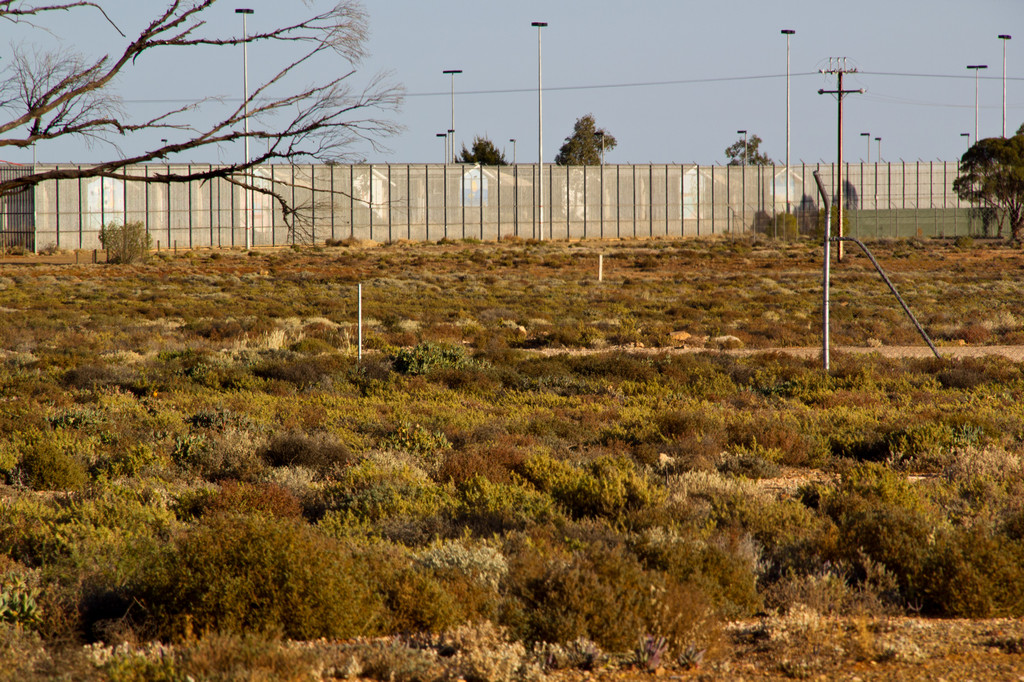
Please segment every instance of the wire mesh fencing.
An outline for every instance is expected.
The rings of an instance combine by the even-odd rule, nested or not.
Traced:
[[[109,223],[143,222],[156,248],[271,246],[345,239],[435,241],[443,239],[591,239],[760,234],[784,240],[819,233],[823,223],[812,174],[817,169],[835,197],[837,176],[835,164],[801,164],[788,166],[714,166],[664,164],[583,166],[544,166],[541,179],[536,165],[492,166],[449,164],[279,165],[253,168],[246,184],[222,179],[182,183],[146,181],[151,176],[213,168],[197,165],[145,165],[128,169],[144,180],[88,178],[44,182],[23,195],[5,198],[0,209],[0,242],[29,248],[98,249],[100,228]],[[842,186],[849,235],[864,239],[985,235],[997,228],[970,205],[961,202],[951,187],[958,171],[956,162],[843,164]],[[543,181],[543,208],[537,191]]]

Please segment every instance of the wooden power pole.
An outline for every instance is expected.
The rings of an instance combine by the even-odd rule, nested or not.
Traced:
[[[838,150],[836,185],[833,197],[833,205],[837,207],[837,236],[843,237],[843,214],[844,210],[843,189],[843,99],[845,95],[855,93],[863,93],[864,89],[848,90],[843,90],[843,76],[847,73],[857,73],[857,68],[847,68],[847,59],[843,57],[829,58],[829,65],[827,69],[821,69],[820,72],[824,74],[833,74],[837,76],[838,85],[836,90],[829,90],[819,89],[817,94],[833,94],[837,96],[838,110],[838,130],[837,134]],[[841,262],[843,258],[843,242],[839,241],[837,245],[837,260]],[[825,230],[830,232],[831,215],[825,215]]]

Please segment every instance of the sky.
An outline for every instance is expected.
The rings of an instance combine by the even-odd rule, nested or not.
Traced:
[[[451,127],[453,80],[443,70],[462,69],[453,79],[456,148],[480,135],[493,141],[511,162],[535,163],[538,156],[538,36],[542,47],[544,162],[551,162],[578,118],[589,113],[619,144],[606,154],[606,163],[726,163],[725,148],[740,138],[739,129],[762,138],[761,151],[781,164],[786,158],[786,38],[779,30],[790,29],[790,163],[833,162],[837,155],[837,104],[834,96],[817,92],[836,89],[836,77],[820,74],[836,56],[857,73],[845,75],[843,89],[865,89],[844,98],[844,161],[878,160],[878,151],[886,161],[956,160],[975,137],[975,76],[967,64],[988,64],[978,79],[979,129],[983,138],[1002,134],[1004,46],[1006,51],[1007,133],[1012,135],[1024,121],[1024,0],[862,0],[846,3],[799,0],[637,0],[633,2],[606,0],[363,0],[369,19],[368,55],[354,76],[361,84],[379,72],[406,90],[402,108],[388,117],[402,128],[377,150],[365,143],[350,150],[353,158],[375,163],[441,163],[445,142],[436,136]],[[115,85],[130,118],[148,118],[158,109],[202,97],[222,96],[228,105],[242,93],[241,50],[170,50],[141,60]],[[74,49],[88,55],[115,54],[127,44],[97,11],[53,18],[37,28],[0,21],[0,45],[41,50]],[[288,22],[309,9],[300,0],[239,0],[218,2],[208,14],[207,31],[228,36],[242,33],[237,7],[250,7],[249,32]],[[69,140],[40,143],[35,152],[39,162],[86,163],[135,152],[159,141],[159,133],[106,145]],[[167,4],[163,0],[105,0],[101,5],[128,37]],[[275,72],[289,55],[280,48],[253,44],[248,51],[250,88]],[[240,145],[193,152],[172,161],[216,162],[236,159],[242,152]],[[294,83],[300,86],[350,66],[337,57],[316,63]],[[0,160],[31,163],[33,151],[4,148]],[[213,102],[195,111],[196,123],[221,113]],[[330,6],[336,0],[312,0],[313,8]],[[548,22],[540,31],[530,24],[534,21]]]

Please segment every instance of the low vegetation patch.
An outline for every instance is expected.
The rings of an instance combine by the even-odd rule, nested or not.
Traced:
[[[828,375],[817,360],[776,352],[776,342],[816,346],[820,283],[816,249],[800,243],[653,240],[589,245],[510,241],[240,254],[162,260],[131,266],[14,266],[0,273],[0,305],[11,322],[0,327],[0,631],[0,660],[36,661],[11,670],[54,670],[60,661],[81,678],[176,679],[243,675],[306,679],[311,669],[378,679],[524,679],[561,669],[618,665],[646,671],[712,666],[725,655],[728,622],[769,612],[774,617],[1024,617],[1023,368],[1007,358],[920,360],[836,352]],[[940,344],[1010,343],[1024,328],[1024,301],[995,273],[1020,270],[1024,258],[1005,246],[882,243],[874,250]],[[862,259],[852,257],[835,271],[834,342],[885,347],[917,342]],[[359,358],[355,283],[364,282],[364,339]],[[597,250],[605,253],[605,282],[596,282]],[[296,643],[328,638],[314,656]],[[724,336],[743,352],[721,352]]]

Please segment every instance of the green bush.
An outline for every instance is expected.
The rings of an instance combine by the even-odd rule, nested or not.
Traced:
[[[498,533],[524,529],[532,524],[543,524],[559,518],[564,518],[557,510],[555,503],[549,495],[538,491],[524,482],[515,480],[509,483],[496,483],[478,474],[458,486],[458,506],[457,522],[470,528],[480,535],[486,537]]]
[[[922,603],[931,578],[928,566],[934,551],[934,537],[946,524],[942,515],[902,476],[877,465],[861,463],[845,474],[835,495],[822,501],[822,509],[836,524],[839,536],[837,549],[841,558],[856,566],[863,556],[878,563],[894,575],[900,587],[901,596],[908,603]]]
[[[395,371],[403,374],[414,375],[425,374],[435,369],[459,369],[464,367],[471,361],[463,347],[454,345],[431,342],[422,342],[410,349],[400,349],[392,358],[393,367]]]
[[[82,456],[77,453],[73,443],[55,433],[46,434],[33,430],[19,436],[16,446],[19,456],[18,472],[26,485],[35,490],[60,491],[74,491],[82,489],[88,480],[87,468]]]
[[[300,522],[266,517],[214,516],[152,557],[148,566],[128,589],[128,597],[143,607],[142,627],[156,637],[178,637],[195,632],[213,631],[230,634],[269,633],[297,639],[366,635],[378,633],[384,615],[383,606],[373,592],[366,572],[345,548]]]
[[[928,559],[921,587],[927,611],[946,617],[976,618],[1021,617],[1024,613],[1024,543],[1001,536],[991,528],[981,526],[972,528],[956,529],[942,535]]]
[[[152,244],[152,240],[143,222],[130,222],[125,224],[113,223],[102,226],[99,237],[101,243],[107,254],[108,262],[124,264],[135,263],[146,259]]]
[[[518,471],[524,478],[543,492],[549,493],[555,501],[564,507],[569,515],[575,518],[618,518],[654,505],[664,498],[664,490],[658,488],[629,461],[623,458],[602,457],[580,467],[569,462],[555,459],[548,456],[534,456],[524,462]]]
[[[568,557],[536,545],[513,553],[510,559],[509,589],[514,601],[507,616],[510,626],[522,640],[566,644],[584,636],[611,651],[627,651],[641,632],[657,632],[676,642],[688,639],[699,625],[707,627],[716,621],[711,607],[700,591],[662,572],[645,570],[637,558],[623,546],[592,542]]]
[[[448,570],[418,564],[406,553],[383,547],[362,552],[363,564],[373,577],[374,583],[387,610],[384,628],[388,633],[440,632],[454,627],[468,620],[477,620],[496,617],[500,604],[497,591],[456,570]]]

